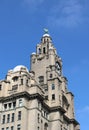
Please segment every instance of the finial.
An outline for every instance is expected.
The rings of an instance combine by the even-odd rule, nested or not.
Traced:
[[[48,29],[46,28],[44,28],[44,33],[47,34],[48,34]]]

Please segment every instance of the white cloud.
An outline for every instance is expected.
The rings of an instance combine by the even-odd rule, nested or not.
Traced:
[[[80,0],[61,0],[56,4],[54,5],[56,6],[51,9],[53,10],[50,10],[50,13],[48,17],[48,23],[51,23],[52,26],[60,26],[69,27],[73,27],[77,26],[85,21],[85,20],[87,16],[84,16],[85,9],[85,5],[88,3],[83,4]]]

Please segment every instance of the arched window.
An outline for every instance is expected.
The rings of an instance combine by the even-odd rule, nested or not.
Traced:
[[[16,76],[14,77],[13,78],[14,83],[15,82],[18,81],[18,77]]]
[[[41,54],[41,49],[39,47],[38,53]]]

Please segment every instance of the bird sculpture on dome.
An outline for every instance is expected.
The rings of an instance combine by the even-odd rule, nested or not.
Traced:
[[[47,28],[44,28],[44,33],[47,34],[49,33],[47,32],[49,32]]]

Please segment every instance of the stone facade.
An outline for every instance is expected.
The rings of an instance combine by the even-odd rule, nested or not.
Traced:
[[[47,33],[45,33],[42,37],[41,42],[37,45],[36,49],[36,53],[32,53],[31,56],[31,67],[29,72],[25,66],[21,65],[17,66],[12,70],[9,70],[6,76],[5,80],[1,80],[0,83],[0,129],[3,130],[80,130],[79,123],[76,121],[74,113],[74,97],[72,93],[68,91],[67,86],[67,78],[63,76],[62,71],[62,62],[61,58],[57,55],[57,52],[52,42],[51,36]]]

